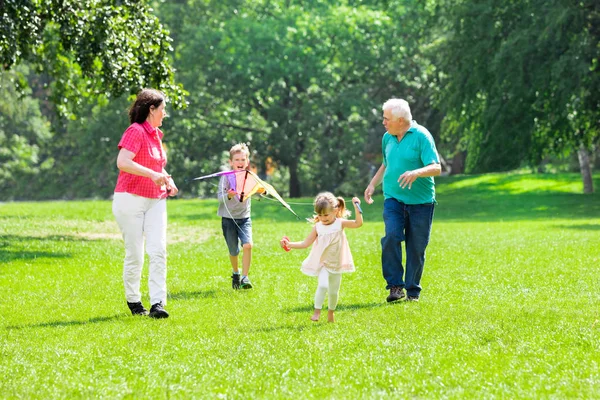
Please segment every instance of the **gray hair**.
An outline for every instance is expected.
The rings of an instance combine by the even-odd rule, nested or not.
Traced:
[[[391,110],[391,115],[397,118],[401,118],[409,122],[412,121],[412,116],[410,108],[408,102],[403,99],[399,99],[393,98],[388,100],[383,104],[382,109],[383,111],[387,110]]]

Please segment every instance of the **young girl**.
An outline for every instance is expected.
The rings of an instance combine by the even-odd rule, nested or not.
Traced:
[[[314,210],[316,215],[312,218],[315,225],[305,240],[301,242],[290,242],[288,238],[284,236],[280,243],[281,247],[287,250],[306,248],[315,243],[306,259],[302,262],[302,272],[310,276],[318,276],[318,286],[315,294],[314,307],[314,313],[310,320],[318,322],[326,293],[329,292],[328,303],[328,322],[334,322],[334,314],[337,304],[339,291],[341,283],[342,273],[353,272],[355,268],[349,246],[343,228],[358,228],[362,226],[363,220],[359,205],[360,201],[356,196],[352,200],[355,210],[356,220],[350,220],[344,219],[351,213],[346,208],[344,198],[335,196],[331,193],[325,192],[317,195],[314,201]]]

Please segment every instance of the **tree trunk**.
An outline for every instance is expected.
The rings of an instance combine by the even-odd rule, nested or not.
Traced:
[[[549,162],[550,161],[548,156],[546,156],[539,164],[537,168],[537,173],[543,174],[542,173],[546,172],[545,167]]]
[[[452,160],[451,168],[450,171],[450,175],[464,174],[464,169],[466,158],[466,152],[462,151],[456,153]]]
[[[289,194],[291,198],[301,197],[301,192],[300,183],[298,177],[298,164],[297,159],[294,159],[289,165],[290,180],[289,181]]]
[[[589,152],[584,146],[580,146],[578,150],[578,154],[580,169],[583,181],[584,187],[584,193],[589,194],[593,193],[593,184],[591,168],[589,157]]]

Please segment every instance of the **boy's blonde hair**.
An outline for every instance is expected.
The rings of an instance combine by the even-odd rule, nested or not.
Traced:
[[[237,144],[232,147],[231,148],[229,152],[230,154],[230,160],[232,160],[234,155],[241,152],[242,154],[243,152],[246,156],[248,160],[250,156],[250,152],[248,146],[244,143],[241,143]]]
[[[329,192],[322,192],[317,195],[313,203],[314,207],[314,211],[316,214],[312,217],[312,222],[319,222],[319,215],[325,212],[335,212],[336,218],[344,218],[349,217],[351,213],[346,207],[344,198],[335,196]]]

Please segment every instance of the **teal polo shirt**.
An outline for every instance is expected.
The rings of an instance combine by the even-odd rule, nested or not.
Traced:
[[[433,177],[419,177],[412,184],[411,189],[400,187],[398,179],[404,172],[421,168],[432,163],[439,163],[439,158],[432,135],[426,128],[412,121],[409,129],[400,141],[394,136],[386,132],[383,137],[382,144],[383,164],[386,168],[383,179],[383,193],[385,199],[394,198],[406,204],[422,204],[435,203],[435,185]]]

